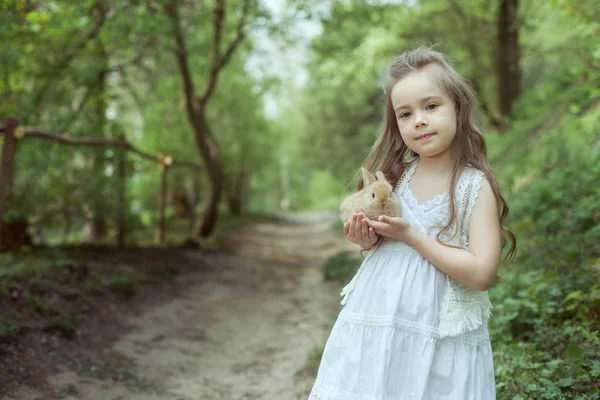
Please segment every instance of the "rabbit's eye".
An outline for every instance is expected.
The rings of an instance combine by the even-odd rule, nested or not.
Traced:
[[[375,198],[375,194],[373,193],[372,192],[372,197]]]

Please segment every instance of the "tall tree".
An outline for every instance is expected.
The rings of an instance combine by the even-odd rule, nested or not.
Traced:
[[[203,89],[198,96],[194,79],[190,69],[188,51],[182,28],[180,13],[180,1],[174,0],[165,5],[165,12],[171,22],[172,33],[175,44],[175,55],[181,79],[184,104],[189,125],[192,128],[196,145],[207,172],[209,181],[208,192],[205,200],[203,217],[194,231],[194,236],[207,237],[213,232],[217,219],[217,207],[223,191],[224,176],[220,150],[218,144],[207,119],[207,105],[216,88],[220,72],[225,67],[244,38],[248,15],[252,0],[244,0],[235,32],[234,37],[228,45],[223,49],[221,44],[226,13],[225,0],[217,0],[212,14],[212,42],[210,54],[209,69]]]
[[[501,115],[506,116],[510,114],[514,102],[519,95],[521,86],[520,57],[518,15],[518,0],[500,0],[500,6],[498,11],[497,28],[497,65],[498,87],[498,98]]]
[[[96,182],[92,203],[92,211],[93,215],[90,227],[88,241],[93,242],[104,237],[107,231],[106,210],[105,199],[101,194],[106,183],[104,176],[106,167],[105,152],[105,148],[97,148],[91,155],[92,170],[95,176],[94,182]],[[106,100],[107,96],[108,55],[102,42],[99,38],[97,41],[97,52],[96,59],[98,63],[97,79],[96,85],[97,91],[94,101],[95,105],[95,136],[102,137],[106,134],[106,112],[107,104]]]

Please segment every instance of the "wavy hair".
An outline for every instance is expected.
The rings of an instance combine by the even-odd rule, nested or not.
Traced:
[[[502,234],[502,249],[510,240],[511,246],[505,258],[509,267],[516,254],[516,237],[504,224],[509,212],[509,208],[499,188],[492,168],[488,160],[486,144],[480,127],[475,115],[478,105],[476,96],[466,79],[453,68],[444,54],[425,47],[421,47],[405,52],[393,60],[389,67],[387,80],[384,85],[385,99],[385,114],[376,140],[369,152],[363,165],[368,171],[381,170],[394,188],[411,163],[420,156],[413,152],[404,142],[401,136],[391,98],[391,91],[395,84],[409,74],[435,62],[443,71],[438,77],[440,87],[453,102],[457,111],[457,124],[456,135],[451,146],[451,152],[454,157],[452,176],[450,186],[450,221],[438,234],[436,238],[440,243],[449,246],[441,241],[440,235],[450,229],[456,219],[455,188],[462,168],[470,167],[482,171],[488,180],[499,205],[499,215]],[[365,186],[361,176],[358,181],[358,190]]]

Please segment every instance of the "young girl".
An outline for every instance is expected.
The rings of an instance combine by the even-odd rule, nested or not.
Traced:
[[[380,217],[378,221],[370,220],[362,214],[356,214],[343,226],[347,238],[369,252],[353,279],[342,291],[344,307],[340,313],[325,347],[316,381],[308,400],[495,400],[495,385],[492,352],[487,326],[491,306],[487,292],[495,279],[505,234],[513,244],[506,258],[513,260],[516,249],[516,238],[503,224],[509,210],[499,190],[487,158],[484,139],[474,117],[476,98],[465,80],[451,67],[441,53],[421,48],[404,53],[392,62],[386,87],[386,115],[382,130],[364,165],[368,171],[381,170],[395,187],[402,206],[402,217]]]

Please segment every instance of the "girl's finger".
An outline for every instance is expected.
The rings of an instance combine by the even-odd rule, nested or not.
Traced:
[[[367,225],[367,221],[363,220],[361,221],[360,222],[360,227],[361,227],[360,231],[360,235],[364,241],[370,240],[369,239],[369,225]]]
[[[356,236],[355,232],[356,230],[356,214],[354,214],[350,223],[348,236],[352,239],[354,239]]]
[[[377,239],[377,235],[373,229],[369,226],[367,226],[367,236],[370,243],[372,243]]]
[[[369,240],[372,241],[376,240],[376,234],[372,227],[368,227],[369,233]]]
[[[382,228],[386,224],[372,220],[370,220],[369,222],[368,220],[368,225],[376,231]]]
[[[346,221],[343,226],[343,231],[345,236],[349,235],[348,234],[350,223],[349,221]]]
[[[354,220],[353,218],[354,230],[354,237],[358,239],[359,238],[361,237],[361,233],[362,227],[361,220],[359,215],[358,214]]]

